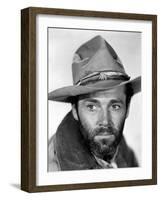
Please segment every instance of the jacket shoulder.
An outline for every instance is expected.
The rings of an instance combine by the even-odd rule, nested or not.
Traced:
[[[60,171],[60,167],[57,156],[55,147],[56,141],[56,135],[54,134],[51,138],[48,145],[48,170],[49,172],[56,171]]]
[[[133,150],[130,148],[125,140],[125,139],[124,137],[121,143],[120,148],[121,153],[127,164],[127,167],[137,167],[139,166],[138,163],[137,159]]]

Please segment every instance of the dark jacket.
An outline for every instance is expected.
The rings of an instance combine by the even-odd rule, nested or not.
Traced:
[[[98,163],[95,158],[91,153],[88,148],[82,135],[80,132],[78,123],[73,117],[72,113],[70,111],[63,120],[59,126],[56,133],[50,140],[49,144],[48,163],[49,171],[72,170],[98,169],[103,168]],[[128,146],[124,138],[122,138],[118,148],[117,154],[115,157],[115,161],[116,163],[118,168],[132,167],[136,167],[138,166],[137,161],[133,152]]]

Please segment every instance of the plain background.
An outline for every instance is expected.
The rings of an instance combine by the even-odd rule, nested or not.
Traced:
[[[7,0],[1,2],[0,13],[1,30],[0,33],[0,53],[1,57],[0,62],[1,62],[0,67],[1,71],[0,76],[0,91],[1,95],[0,102],[0,119],[1,123],[0,153],[1,157],[0,172],[0,186],[1,190],[0,194],[0,198],[21,200],[24,199],[40,200],[59,199],[89,199],[121,199],[125,200],[130,199],[130,200],[139,199],[160,199],[161,191],[161,148],[160,144],[161,138],[160,132],[161,132],[160,120],[161,114],[161,110],[159,102],[161,101],[159,89],[158,92],[158,186],[147,186],[116,188],[93,190],[72,191],[29,194],[19,190],[20,178],[20,9],[30,6],[52,7],[59,8],[79,9],[104,11],[125,12],[152,14],[158,14],[158,55],[161,53],[159,46],[160,42],[161,26],[160,22],[161,14],[161,9],[160,0],[137,0],[133,1],[129,0],[87,0],[83,1],[69,0],[41,0],[37,1],[31,0],[19,0],[11,1]],[[160,66],[161,64],[161,58],[158,56],[158,77],[161,76]],[[158,88],[160,89],[161,80],[159,78],[158,83]]]
[[[141,47],[141,42],[142,34],[139,32],[107,31],[103,31],[68,29],[49,28],[48,31],[48,91],[50,92],[56,89],[66,86],[73,85],[72,74],[72,61],[75,51],[83,44],[91,39],[97,35],[101,35],[114,49],[119,57],[124,66],[126,73],[133,79],[141,75],[141,54],[142,56]],[[142,140],[142,108],[142,102],[141,93],[136,94],[138,95],[134,95],[130,104],[130,109],[128,118],[126,120],[124,128],[123,133],[128,144],[134,151],[140,167],[141,166],[142,154],[141,148]],[[71,104],[67,103],[58,102],[52,101],[48,101],[48,140],[55,133],[57,128],[65,116],[71,109]]]

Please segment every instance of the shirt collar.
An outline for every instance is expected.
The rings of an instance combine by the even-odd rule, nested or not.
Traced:
[[[107,168],[118,168],[118,167],[115,160],[116,156],[118,152],[119,146],[118,146],[115,153],[113,157],[110,161],[111,162],[108,162],[98,157],[93,154],[93,155],[97,162],[101,167],[106,169]]]

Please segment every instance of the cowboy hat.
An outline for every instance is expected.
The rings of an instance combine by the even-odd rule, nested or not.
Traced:
[[[104,90],[109,90],[116,87],[124,85],[130,84],[133,91],[133,95],[141,91],[141,78],[140,76],[132,80],[130,78],[125,71],[124,67],[120,59],[114,50],[110,45],[105,39],[98,35],[85,43],[75,52],[72,65],[73,85],[57,89],[49,93],[48,99],[50,100],[64,102],[71,102],[72,97]]]

